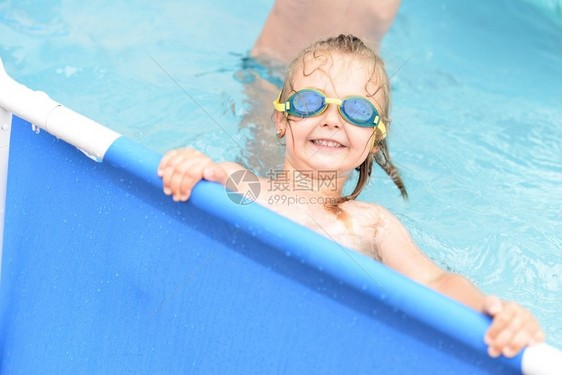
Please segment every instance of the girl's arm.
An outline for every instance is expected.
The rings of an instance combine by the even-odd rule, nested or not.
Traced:
[[[478,311],[484,312],[492,317],[493,321],[485,335],[484,340],[489,347],[488,351],[491,356],[496,357],[502,354],[507,357],[513,357],[525,346],[544,341],[544,335],[537,321],[528,310],[515,303],[504,301],[492,296],[486,296],[473,284],[463,276],[444,271],[427,258],[417,246],[404,226],[396,217],[383,208],[379,208],[379,218],[380,226],[377,233],[376,243],[383,263],[418,282],[442,293]]]

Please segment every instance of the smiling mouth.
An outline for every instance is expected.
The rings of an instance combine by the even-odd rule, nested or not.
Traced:
[[[343,148],[346,146],[344,146],[340,143],[336,141],[323,139],[315,139],[310,141],[312,142],[312,143],[318,146],[330,148]]]

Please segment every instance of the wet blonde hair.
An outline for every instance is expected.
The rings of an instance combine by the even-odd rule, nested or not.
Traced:
[[[314,60],[333,54],[338,54],[363,59],[369,66],[372,76],[366,84],[366,90],[369,83],[375,83],[378,88],[372,93],[368,93],[371,98],[381,90],[382,103],[378,103],[382,121],[386,124],[388,132],[390,125],[390,83],[384,67],[384,62],[373,50],[368,47],[358,38],[352,35],[342,35],[317,42],[304,49],[289,65],[280,96],[280,102],[285,101],[294,90],[293,83],[296,74],[299,69],[306,76],[312,74],[318,67],[307,72],[306,60]],[[387,142],[378,128],[373,135],[375,139],[372,145],[379,145],[379,150],[375,153],[369,153],[368,157],[356,169],[359,173],[357,183],[351,194],[337,199],[335,204],[356,199],[368,182],[372,171],[373,160],[377,163],[393,181],[399,190],[403,198],[407,200],[407,191],[397,169],[390,158]],[[287,122],[291,120],[286,116]]]

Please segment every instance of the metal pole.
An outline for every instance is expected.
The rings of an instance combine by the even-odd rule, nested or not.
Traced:
[[[1,275],[3,240],[6,196],[7,181],[9,150],[12,117],[12,114],[0,107],[0,277]]]

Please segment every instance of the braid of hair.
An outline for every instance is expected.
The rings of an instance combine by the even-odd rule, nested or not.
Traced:
[[[403,199],[408,200],[408,194],[404,183],[400,175],[398,170],[391,160],[389,153],[387,143],[385,139],[380,142],[380,150],[374,155],[374,159],[377,163],[392,180],[399,190]]]

